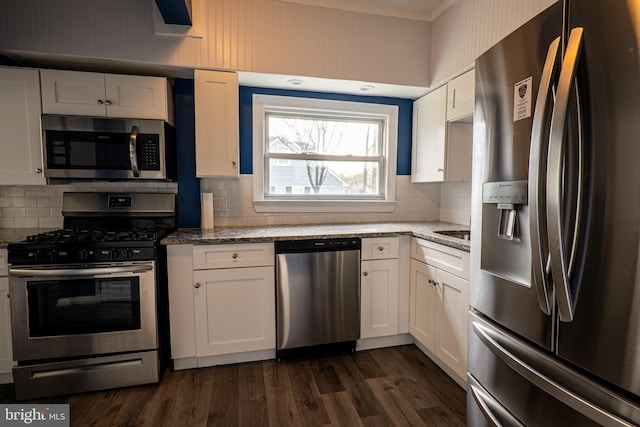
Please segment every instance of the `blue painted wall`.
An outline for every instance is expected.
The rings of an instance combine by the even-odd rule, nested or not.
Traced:
[[[397,175],[411,175],[411,142],[413,101],[408,99],[385,97],[377,97],[314,92],[250,87],[242,86],[240,90],[239,144],[240,156],[240,174],[251,174],[253,169],[252,146],[253,142],[252,119],[252,94],[260,94],[302,97],[345,101],[394,105],[399,106],[398,126]]]
[[[240,108],[239,115],[239,136],[240,174],[252,174],[253,168],[252,94],[261,94],[302,97],[393,105],[399,106],[397,161],[397,175],[411,175],[411,142],[413,101],[409,99],[363,96],[251,87],[242,86],[239,95]],[[195,126],[194,103],[194,81],[189,79],[176,79],[175,86],[176,118],[176,130],[178,177],[177,213],[179,227],[200,227],[200,181],[195,175]]]
[[[194,79],[176,79],[174,88],[176,131],[177,179],[178,183],[177,206],[177,220],[178,226],[183,228],[200,227],[200,183],[195,174],[195,123],[194,100]]]

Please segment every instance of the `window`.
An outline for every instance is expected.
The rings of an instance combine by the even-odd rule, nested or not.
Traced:
[[[324,212],[363,211],[392,212],[395,208],[395,181],[398,107],[378,104],[253,94],[254,165],[254,206],[258,212]]]

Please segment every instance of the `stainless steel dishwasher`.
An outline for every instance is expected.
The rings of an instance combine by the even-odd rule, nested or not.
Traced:
[[[328,344],[346,343],[354,345],[360,334],[360,253],[361,243],[359,238],[333,238],[329,239],[305,240],[276,242],[277,322],[277,349],[281,354],[288,349],[297,349]]]

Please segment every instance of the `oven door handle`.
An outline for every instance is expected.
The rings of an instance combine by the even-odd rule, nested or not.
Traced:
[[[10,275],[17,277],[57,277],[64,276],[69,277],[102,275],[128,273],[143,273],[153,270],[154,266],[152,263],[141,264],[125,266],[101,267],[85,268],[85,267],[61,269],[30,269],[10,268]]]

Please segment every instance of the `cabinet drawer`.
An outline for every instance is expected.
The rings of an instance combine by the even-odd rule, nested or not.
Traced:
[[[363,238],[361,241],[361,260],[384,259],[389,259],[398,258],[399,254],[399,241],[398,237],[383,237],[379,238]]]
[[[0,249],[0,276],[6,276],[8,275],[7,254],[7,250],[5,249]]]
[[[412,258],[436,267],[462,278],[469,280],[469,253],[460,250],[436,243],[421,239],[412,238],[411,249],[411,256]]]
[[[225,244],[194,246],[193,253],[193,266],[195,270],[204,269],[261,266],[270,266],[274,265],[274,245],[271,243],[262,243],[260,244]]]

